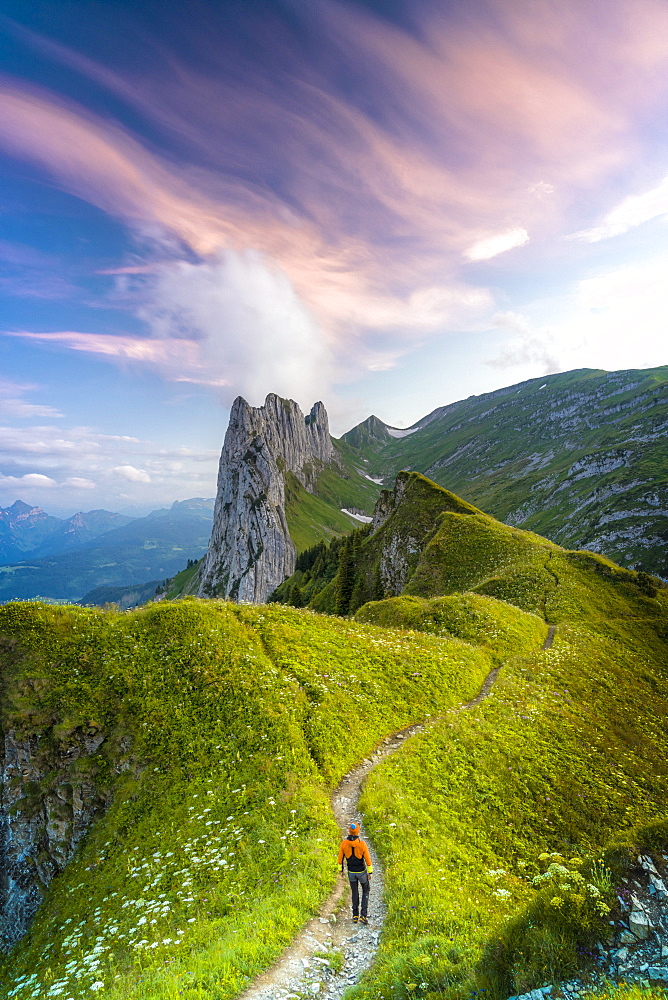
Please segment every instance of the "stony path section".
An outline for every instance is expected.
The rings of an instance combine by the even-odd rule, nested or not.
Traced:
[[[347,878],[341,879],[321,908],[319,914],[308,923],[273,966],[253,982],[241,996],[239,1000],[297,1000],[304,997],[317,996],[327,1000],[340,1000],[345,990],[358,980],[374,959],[385,917],[383,869],[372,845],[363,829],[362,834],[368,844],[373,862],[373,874],[369,906],[369,922],[367,926],[353,925],[351,921]],[[453,712],[458,713],[475,707],[488,696],[499,672],[498,666],[488,674],[479,693],[471,700],[453,708],[443,715],[413,724],[384,740],[369,757],[344,777],[332,795],[332,809],[337,822],[343,831],[352,818],[358,819],[357,810],[362,787],[367,775],[382,761],[400,749],[408,738],[427,729]],[[555,626],[550,625],[542,650],[550,648],[554,638]]]

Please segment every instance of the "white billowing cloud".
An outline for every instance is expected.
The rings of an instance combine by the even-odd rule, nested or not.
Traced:
[[[29,473],[19,476],[5,476],[0,474],[0,485],[12,488],[30,488],[51,489],[57,487],[58,483],[53,479],[40,473]]]
[[[665,317],[668,313],[668,259],[660,257],[612,269],[576,283],[566,304],[552,301],[534,303],[531,311],[532,319],[515,312],[498,313],[494,318],[495,327],[512,331],[513,335],[500,349],[496,357],[486,363],[503,369],[514,368],[512,380],[539,376],[550,372],[586,368],[612,370],[637,369],[665,365],[668,361],[668,341],[665,330]]]
[[[488,260],[512,249],[526,245],[530,238],[526,229],[519,227],[483,238],[465,251],[464,256],[474,262]]]
[[[112,471],[130,482],[141,483],[149,483],[151,479],[150,475],[144,470],[138,469],[131,465],[117,466]]]
[[[200,263],[180,261],[164,265],[138,288],[142,300],[138,314],[148,325],[155,340],[168,343],[173,338],[195,340],[199,351],[197,368],[173,373],[180,380],[202,381],[204,373],[216,385],[229,385],[252,401],[262,400],[268,392],[307,399],[323,396],[332,374],[332,358],[326,337],[296,293],[290,281],[279,267],[257,253],[228,251]]]
[[[26,490],[31,491],[45,489],[51,490],[55,489],[72,488],[78,490],[96,489],[96,484],[89,479],[78,477],[69,477],[60,483],[50,477],[40,473],[28,473],[20,476],[7,476],[0,474],[0,486],[7,489]]]
[[[593,243],[623,234],[636,227],[654,219],[668,216],[668,176],[654,188],[641,194],[629,196],[607,214],[603,218],[596,226],[573,234],[570,238],[586,242]]]
[[[33,426],[0,427],[0,466],[5,474],[0,476],[0,506],[5,506],[18,498],[44,506],[57,496],[59,507],[70,504],[73,510],[81,509],[82,495],[89,495],[88,506],[102,506],[114,509],[126,505],[130,485],[133,502],[161,508],[173,500],[196,496],[210,497],[215,495],[218,450],[196,449],[183,446],[164,448],[152,441],[124,435],[106,435],[85,427],[66,427],[42,424]]]
[[[664,257],[614,269],[578,283],[576,302],[571,313],[555,330],[555,334],[570,350],[573,366],[600,367],[602,357],[608,370],[666,365],[668,358],[665,318],[668,313],[668,261]]]
[[[555,351],[554,338],[549,331],[535,330],[524,315],[513,312],[497,313],[492,320],[497,328],[512,330],[516,335],[502,345],[496,357],[488,360],[486,364],[503,369],[530,365],[535,372],[535,376],[549,374],[562,370]]]

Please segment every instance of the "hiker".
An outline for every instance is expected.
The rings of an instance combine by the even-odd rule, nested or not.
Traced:
[[[341,867],[341,877],[344,878],[344,858],[347,865],[347,872],[352,892],[352,918],[354,923],[368,924],[367,916],[370,882],[372,875],[372,861],[367,844],[360,837],[360,827],[358,823],[350,822],[348,829],[348,836],[340,844],[338,859],[338,863]],[[362,886],[362,894],[361,913],[359,907],[359,886]]]

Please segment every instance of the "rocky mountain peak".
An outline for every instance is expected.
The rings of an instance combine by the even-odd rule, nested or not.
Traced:
[[[0,508],[0,512],[5,515],[10,520],[16,520],[23,519],[27,517],[38,518],[45,518],[48,516],[42,508],[37,506],[32,506],[21,500],[16,500],[12,505],[6,508]]]
[[[323,466],[332,460],[334,453],[324,404],[316,402],[306,417],[295,402],[270,393],[261,407],[253,407],[240,396],[234,401],[221,455],[212,535],[203,567],[200,596],[221,596],[239,601],[262,602],[295,568],[296,550],[289,533],[285,511],[285,473],[292,473],[307,490],[311,491]]]
[[[363,448],[369,441],[376,442],[388,442],[390,438],[387,425],[375,415],[372,415],[341,436],[342,440],[350,446],[354,448]]]

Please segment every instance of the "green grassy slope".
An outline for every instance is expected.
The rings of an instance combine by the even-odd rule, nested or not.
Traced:
[[[336,542],[307,574],[297,572],[276,590],[276,599],[330,613],[352,613],[370,599],[408,594],[427,598],[462,591],[478,591],[544,614],[544,594],[555,582],[552,560],[564,551],[560,547],[531,532],[504,525],[418,473],[399,473],[393,493],[384,492],[379,510],[383,520],[372,533],[356,532],[347,543]],[[622,569],[600,555],[585,552],[568,556],[572,563],[589,564],[600,573],[618,577],[633,587],[641,586],[646,575]],[[336,561],[336,576],[332,572],[332,561]],[[341,600],[344,588],[348,597]]]
[[[387,733],[475,693],[493,661],[490,653],[454,640],[416,634],[401,637],[367,625],[311,615],[278,606],[255,608],[187,600],[120,614],[88,609],[12,604],[0,609],[3,674],[3,730],[35,740],[44,776],[41,787],[25,786],[20,811],[34,813],[46,788],[58,787],[63,798],[83,778],[114,801],[67,868],[53,882],[28,936],[4,963],[0,975],[0,996],[42,997],[47,983],[53,996],[88,997],[95,983],[103,983],[107,998],[230,998],[278,953],[331,888],[335,875],[331,852],[338,841],[328,804],[329,789]],[[73,763],[73,774],[62,772],[72,735],[92,728],[106,736],[100,750]],[[350,673],[358,680],[351,692]]]
[[[608,567],[558,550],[551,558],[551,576],[535,583],[538,594],[515,588],[512,569],[506,597],[525,609],[543,605],[547,620],[558,624],[553,647],[543,652],[510,656],[489,699],[474,712],[456,715],[411,742],[403,754],[384,763],[370,777],[362,804],[388,866],[388,929],[375,973],[351,997],[468,996],[480,990],[500,997],[566,978],[581,964],[593,942],[607,933],[607,912],[596,913],[597,898],[587,892],[586,883],[600,884],[594,862],[620,836],[637,848],[643,841],[642,826],[661,820],[651,835],[665,846],[668,841],[668,737],[664,723],[668,705],[666,590],[650,599],[619,574],[606,575]],[[485,598],[471,595],[431,599],[403,597],[368,605],[357,612],[360,619],[461,635],[478,642],[498,642]],[[571,877],[571,890],[558,892],[553,882],[539,893],[530,879],[541,871],[540,854],[554,852],[578,862],[566,866],[585,873],[584,890]],[[410,842],[410,863],[404,859],[403,844]]]
[[[329,540],[351,531],[356,523],[354,519],[320,497],[307,491],[292,473],[286,473],[286,517],[290,535],[299,553],[324,540]]]
[[[503,521],[533,530],[568,548],[594,548],[624,564],[668,577],[667,549],[668,465],[664,444],[668,420],[668,368],[608,373],[588,370],[551,375],[446,406],[429,415],[407,436],[396,439],[382,433],[382,426],[356,428],[343,437],[368,474],[391,480],[400,469],[417,470]]]
[[[220,1000],[233,996],[277,954],[332,886],[337,836],[327,802],[331,787],[388,733],[473,696],[490,667],[504,665],[490,697],[472,712],[449,714],[377,768],[368,781],[362,803],[366,823],[385,860],[389,913],[377,966],[350,997],[402,1000],[409,997],[465,999],[482,989],[494,1000],[572,972],[590,942],[608,931],[610,894],[595,863],[611,842],[643,840],[634,830],[655,822],[654,838],[667,845],[668,735],[665,728],[668,650],[668,590],[591,554],[568,552],[538,537],[503,525],[414,474],[385,503],[384,549],[366,549],[376,536],[359,535],[354,560],[367,569],[388,550],[406,573],[408,593],[364,604],[351,621],[271,604],[258,607],[191,600],[123,614],[35,605],[9,605],[0,611],[3,651],[3,728],[40,736],[46,784],[59,780],[53,766],[74,732],[95,723],[108,737],[98,753],[76,765],[114,799],[71,863],[53,883],[29,936],[2,965],[0,995],[42,999],[37,982],[48,982],[58,996],[80,1000],[99,981],[111,1000]],[[540,889],[531,882],[549,851],[577,860],[584,881]],[[557,630],[552,648],[540,652],[550,622]],[[26,788],[27,812],[44,789]],[[597,897],[586,886],[603,885]]]
[[[286,514],[290,535],[299,553],[322,541],[348,533],[359,521],[341,511],[345,509],[370,515],[380,491],[379,485],[365,478],[355,465],[348,447],[335,442],[335,459],[332,464],[321,469],[312,493],[308,492],[291,472],[285,474]]]

